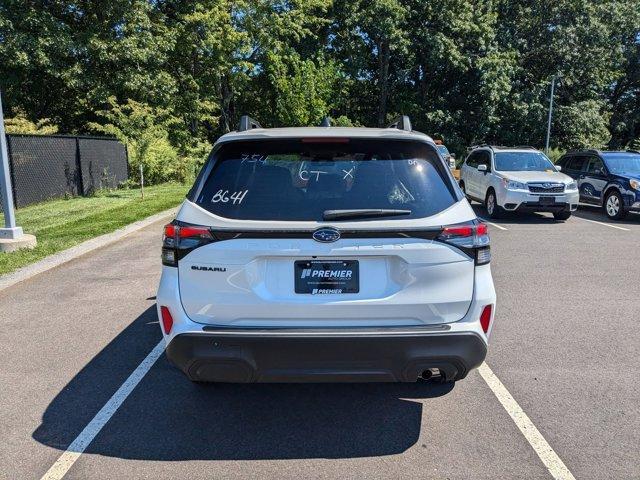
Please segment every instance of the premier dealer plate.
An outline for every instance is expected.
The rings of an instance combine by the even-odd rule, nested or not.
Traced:
[[[295,286],[295,292],[301,294],[346,294],[359,293],[359,263],[355,260],[303,260],[294,262]]]

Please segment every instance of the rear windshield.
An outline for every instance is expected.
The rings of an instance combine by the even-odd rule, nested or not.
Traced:
[[[201,207],[219,216],[235,219],[301,221],[322,221],[324,212],[329,210],[358,209],[384,209],[405,210],[404,215],[387,218],[400,219],[427,217],[442,211],[457,201],[456,194],[433,147],[421,142],[405,141],[342,139],[286,139],[234,142],[222,146],[210,159],[213,166],[196,198],[192,199]]]

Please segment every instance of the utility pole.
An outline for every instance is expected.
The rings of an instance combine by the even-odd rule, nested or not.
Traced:
[[[554,96],[555,84],[557,76],[553,74],[552,78],[550,95],[549,106],[548,120],[545,147],[545,154],[548,155],[549,151],[550,133],[551,129],[552,119],[553,106]]]
[[[4,228],[0,228],[0,252],[8,252],[23,248],[33,248],[36,244],[36,236],[24,234],[22,228],[16,225],[11,182],[8,153],[4,123],[1,94],[0,91],[0,189],[4,219]]]

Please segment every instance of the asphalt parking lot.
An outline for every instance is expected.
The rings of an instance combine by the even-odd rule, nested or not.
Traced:
[[[478,371],[454,386],[373,384],[339,385],[193,385],[161,355],[116,411],[100,411],[161,340],[154,308],[154,295],[160,271],[159,245],[162,223],[158,223],[121,240],[0,292],[0,405],[2,479],[41,478],[55,464],[67,478],[501,478],[552,478],[552,474]],[[585,207],[564,223],[554,221],[550,215],[512,216],[491,224],[494,278],[498,295],[498,307],[487,364],[576,479],[640,478],[640,330],[637,325],[640,302],[640,215],[613,224],[596,209]],[[99,412],[107,421],[83,452],[61,467],[56,462]],[[479,216],[485,212],[475,204]]]

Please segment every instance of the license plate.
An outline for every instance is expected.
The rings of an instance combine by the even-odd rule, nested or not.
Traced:
[[[541,197],[543,196],[539,197],[539,203],[543,205],[548,205],[557,203],[555,197],[551,196],[547,197]]]
[[[356,260],[303,260],[294,262],[295,286],[295,292],[299,294],[346,294],[359,292],[359,262]]]

